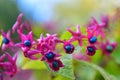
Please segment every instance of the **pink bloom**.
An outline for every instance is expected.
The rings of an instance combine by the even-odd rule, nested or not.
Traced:
[[[49,35],[51,34],[46,34],[47,36],[45,39],[46,42],[50,50],[55,50],[55,48],[57,44],[57,43],[62,42],[57,38],[57,34]]]
[[[74,45],[70,44],[70,43],[65,41],[64,44],[64,48],[65,52],[69,54],[73,53],[75,48]]]
[[[40,40],[39,38],[38,41],[37,49],[40,50],[41,53],[43,54],[47,52],[49,50],[54,51],[56,47],[57,43],[58,43],[62,42],[57,38],[57,34],[52,34],[54,35],[47,34],[47,37],[43,37],[42,33],[40,36]]]
[[[23,15],[23,13],[20,13],[15,23],[12,28],[12,32],[14,33],[16,29],[17,30],[20,26]]]
[[[93,45],[89,45],[88,47],[87,45],[86,51],[87,55],[92,56],[96,53],[96,47]]]
[[[5,52],[5,56],[7,57],[8,61],[6,61],[2,62],[4,61],[0,62],[0,68],[2,68],[4,74],[10,75],[10,77],[12,77],[16,74],[17,70],[16,62],[17,58],[17,54],[13,57],[8,54],[10,53]],[[6,58],[1,57],[4,59]]]
[[[28,35],[23,34],[22,31],[18,30],[18,34],[19,34],[22,42],[17,44],[16,45],[16,46],[20,46],[22,49],[24,53],[25,53],[30,50],[33,44],[35,44],[35,41],[33,41],[32,31],[28,33]]]
[[[49,49],[45,40],[45,39],[41,33],[39,40],[38,38],[38,40],[37,49],[43,54],[49,50]]]
[[[28,50],[28,51],[24,53],[24,56],[30,59],[35,60],[40,59],[34,55],[41,53],[40,52],[39,50]]]
[[[108,40],[106,43],[102,43],[101,46],[103,55],[107,54],[105,55],[109,56],[110,56],[110,55],[114,50],[116,48],[117,44],[116,42],[112,43],[111,44]]]
[[[2,29],[1,31],[3,39],[2,42],[3,43],[2,46],[2,51],[3,51],[7,48],[9,48],[14,45],[10,37],[10,32],[9,30],[6,34]]]
[[[104,34],[103,29],[105,25],[106,24],[102,22],[101,24],[98,24],[97,20],[93,17],[92,18],[94,25],[90,27],[87,28],[94,31],[94,29],[97,36],[100,35],[101,35],[102,38],[104,38]]]
[[[48,52],[44,53],[44,56],[43,54],[41,60],[44,60],[49,63],[50,62],[52,62],[59,57],[60,57],[60,54],[57,53],[49,50]]]
[[[82,39],[87,37],[81,33],[80,30],[80,26],[78,24],[76,27],[76,32],[73,31],[69,29],[68,30],[72,35],[71,40],[70,38],[70,42],[72,42],[76,40],[77,40],[80,46],[82,46]]]
[[[63,67],[64,66],[60,60],[58,59],[56,60],[52,61],[54,62],[49,63],[50,68],[54,71],[57,71],[61,68],[59,67]]]
[[[88,29],[87,31],[87,35],[89,43],[92,44],[96,43],[97,41],[97,37],[95,33],[95,31],[92,31]]]

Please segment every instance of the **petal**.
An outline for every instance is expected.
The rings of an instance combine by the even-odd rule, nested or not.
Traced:
[[[6,36],[10,41],[10,30],[9,30],[6,35]]]
[[[25,40],[28,40],[27,36],[23,34],[21,34],[21,39],[23,44]]]
[[[7,47],[8,49],[8,45],[4,44],[2,44],[2,51],[4,51]]]
[[[2,65],[4,69],[5,68],[8,66],[12,66],[13,65],[9,62],[1,62],[0,65]]]
[[[93,17],[92,18],[93,22],[98,25],[98,24],[97,20]]]
[[[67,29],[72,35],[77,34],[75,32],[70,29]]]
[[[80,26],[78,25],[77,24],[76,29],[77,33],[80,33]]]
[[[12,56],[7,52],[5,52],[5,54],[10,62],[13,63],[14,63]]]
[[[37,60],[38,58],[34,56],[28,56],[29,58],[33,60]]]
[[[21,47],[23,51],[23,52],[27,53],[26,52],[30,50],[30,48],[28,47]]]
[[[5,56],[5,55],[4,53],[1,57],[0,55],[0,62],[2,62],[4,60]]]
[[[15,53],[14,57],[13,58],[15,64],[18,56],[18,53],[19,52]]]
[[[1,32],[2,36],[6,38],[7,37],[6,34],[2,28]]]
[[[27,37],[32,43],[33,40],[32,31],[28,33],[30,34],[27,35]]]
[[[29,50],[28,53],[30,55],[34,55],[40,53],[40,51],[38,50]]]
[[[18,22],[21,23],[21,20],[23,16],[23,13],[20,13],[17,19]]]
[[[20,23],[16,21],[12,28],[12,32],[13,34],[18,27],[19,27]]]
[[[20,47],[22,46],[22,43],[18,43],[13,46]]]

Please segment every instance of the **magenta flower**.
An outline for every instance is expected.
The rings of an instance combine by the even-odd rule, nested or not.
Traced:
[[[92,31],[88,29],[87,31],[87,35],[89,43],[92,44],[96,43],[97,41],[97,37],[95,33],[95,31]]]
[[[40,51],[38,50],[29,50],[26,52],[24,52],[24,56],[32,60],[35,60],[40,59],[36,56],[35,55],[40,53]]]
[[[58,42],[59,44],[60,40],[57,38],[57,34],[49,35],[51,34],[46,34],[47,36],[45,39],[45,41],[47,44],[50,50],[55,50],[55,48]]]
[[[92,56],[96,53],[96,47],[93,45],[89,45],[91,46],[87,46],[86,51],[87,55]]]
[[[54,62],[49,63],[50,68],[54,71],[57,71],[61,68],[59,67],[63,67],[64,66],[60,60],[58,59],[56,60],[52,61]]]
[[[110,56],[110,55],[114,50],[116,48],[117,44],[116,42],[112,43],[111,43],[108,41],[105,42],[107,43],[102,43],[101,46],[103,55],[107,54],[105,55],[109,56]]]
[[[44,53],[44,56],[43,54],[41,60],[43,61],[44,60],[49,63],[50,62],[52,62],[56,59],[61,56],[61,55],[55,52],[49,50],[48,52]]]
[[[72,36],[69,42],[73,42],[73,41],[77,40],[80,46],[82,46],[82,39],[87,37],[81,33],[80,30],[80,26],[78,24],[76,27],[76,32],[73,31],[69,29],[68,30],[72,35]]]
[[[49,50],[49,49],[45,40],[45,39],[41,33],[39,40],[38,38],[38,40],[37,49],[43,54]]]
[[[73,53],[75,48],[74,45],[70,44],[70,43],[65,41],[64,44],[64,51],[69,54]]]
[[[2,51],[3,51],[7,48],[11,48],[14,44],[11,39],[10,36],[10,32],[9,30],[6,34],[3,30],[1,30],[2,36],[3,37],[2,42]]]
[[[38,42],[37,49],[40,50],[41,53],[43,54],[50,50],[53,51],[55,50],[57,43],[63,42],[57,38],[57,34],[52,34],[54,35],[47,34],[47,37],[43,37],[43,35],[41,33],[39,40],[38,38]]]
[[[25,54],[26,52],[27,54],[27,50],[28,52],[31,48],[34,43],[35,45],[35,41],[33,41],[32,31],[28,33],[28,35],[23,34],[22,31],[18,30],[18,34],[19,34],[22,42],[21,43],[17,43],[16,46],[20,46]]]
[[[17,71],[16,60],[17,60],[17,54],[13,57],[9,55],[9,53],[5,52],[5,55],[3,54],[3,56],[2,57],[0,57],[1,58],[1,61],[0,61],[0,67],[3,71],[2,71],[5,74],[9,75],[10,77],[13,77],[16,74]],[[5,60],[5,57],[7,57],[8,61],[5,61],[3,62],[3,60]],[[4,57],[4,56],[6,56]]]
[[[101,35],[102,38],[104,38],[104,34],[103,29],[105,25],[106,24],[102,22],[101,24],[98,24],[97,20],[93,17],[92,16],[93,23],[94,25],[90,27],[87,28],[90,30],[95,31],[96,36]]]
[[[18,16],[16,21],[12,28],[12,32],[14,33],[18,28],[19,30],[20,24],[21,26],[21,22],[23,15],[23,13],[20,13],[19,16]]]

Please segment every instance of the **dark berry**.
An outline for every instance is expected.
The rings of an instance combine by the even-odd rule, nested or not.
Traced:
[[[8,44],[10,42],[7,38],[3,38],[2,42],[5,44]]]
[[[24,45],[30,47],[31,45],[31,44],[30,40],[26,40],[25,42],[24,40]]]
[[[51,52],[50,52],[46,54],[46,58],[49,59],[53,59],[55,55]]]
[[[65,52],[70,54],[73,53],[74,49],[74,46],[71,44],[66,45],[64,46]]]
[[[54,61],[52,64],[53,67],[55,68],[59,68],[59,65],[57,61]]]
[[[113,47],[111,45],[107,45],[106,48],[106,49],[108,52],[112,52],[113,51]]]
[[[97,37],[95,36],[94,36],[90,38],[89,41],[91,44],[95,43],[97,41]]]
[[[89,56],[93,56],[96,52],[96,50],[95,46],[88,46],[87,49],[87,53]]]

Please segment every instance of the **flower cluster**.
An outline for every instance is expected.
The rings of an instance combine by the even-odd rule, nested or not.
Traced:
[[[5,52],[5,54],[1,55],[0,58],[0,64],[1,74],[6,74],[10,76],[11,77],[12,77],[16,74],[17,70],[16,61],[17,57],[17,53],[13,58],[9,53]],[[7,60],[7,61],[6,62],[6,60]]]
[[[79,46],[82,47],[83,47],[83,39],[86,39],[88,43],[86,47],[86,54],[90,56],[96,55],[95,54],[97,49],[101,49],[104,56],[105,54],[109,56],[113,51],[116,48],[117,44],[116,42],[112,43],[104,38],[105,37],[104,30],[107,27],[109,27],[108,23],[109,23],[108,15],[101,18],[101,22],[100,25],[94,17],[92,17],[92,19],[88,24],[86,28],[86,31],[87,35],[81,32],[81,28],[78,24],[76,27],[76,31],[70,30],[72,29],[67,29],[68,32],[72,34],[71,38],[68,40],[63,40],[59,39],[57,34],[46,34],[46,36],[42,36],[44,35],[41,33],[39,38],[35,40],[33,35],[31,26],[28,21],[22,22],[22,18],[23,14],[21,13],[18,17],[15,23],[12,28],[12,33],[13,33],[17,32],[18,36],[19,34],[20,42],[15,43],[10,37],[10,32],[9,30],[6,34],[3,29],[2,31],[1,29],[2,39],[2,51],[6,53],[1,56],[0,57],[0,66],[2,73],[9,74],[7,75],[13,76],[17,72],[16,61],[17,57],[15,53],[15,57],[12,58],[9,53],[5,52],[6,49],[13,50],[10,48],[15,47],[17,47],[21,49],[25,57],[30,58],[28,59],[36,60],[41,59],[41,61],[45,61],[53,71],[58,71],[62,66],[63,68],[65,64],[63,64],[60,58],[61,56],[57,50],[56,51],[56,46],[59,44],[63,44],[64,52],[68,54],[72,54],[74,52],[75,48],[74,44],[73,43],[74,41],[78,41]],[[26,34],[25,35],[23,30],[26,30],[30,33]],[[4,58],[7,57],[8,61],[4,61]],[[39,55],[42,57],[40,58],[39,58],[35,55]],[[98,38],[99,37],[101,38],[100,42]]]

